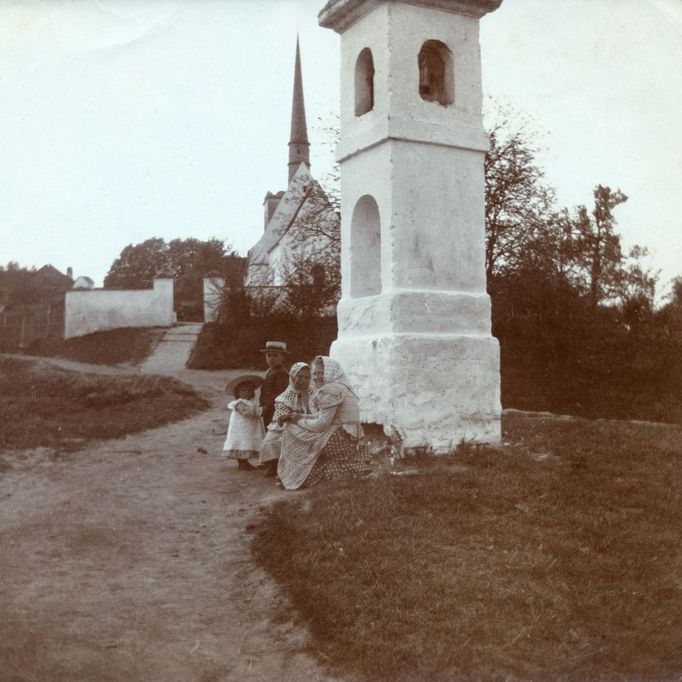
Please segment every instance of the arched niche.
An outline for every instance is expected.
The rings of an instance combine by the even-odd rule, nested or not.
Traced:
[[[381,290],[381,239],[379,210],[375,199],[370,195],[364,195],[357,202],[353,211],[351,226],[351,278],[350,291],[352,299],[379,294]]]
[[[422,99],[446,106],[454,102],[454,78],[452,54],[445,44],[437,40],[428,40],[423,44],[418,56],[419,84],[419,94]]]
[[[369,48],[364,48],[358,55],[355,66],[355,116],[360,116],[372,110],[374,103],[374,67],[372,53]]]

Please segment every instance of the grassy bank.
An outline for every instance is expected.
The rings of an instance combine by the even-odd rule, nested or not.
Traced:
[[[451,457],[415,462],[418,473],[315,489],[269,507],[253,526],[253,554],[279,583],[313,636],[313,652],[335,672],[358,675],[361,679],[412,682],[446,680],[671,680],[682,672],[679,533],[682,506],[678,482],[682,473],[682,427],[531,417],[513,415],[505,419],[505,436],[512,444],[504,450],[463,451]]]
[[[100,332],[65,340],[45,339],[34,343],[25,351],[31,355],[62,358],[91,364],[114,365],[124,364],[131,365],[138,364],[148,357],[165,332],[165,328],[123,328]]]
[[[115,438],[178,420],[207,407],[208,403],[189,386],[173,378],[153,376],[112,376],[88,374],[69,371],[31,360],[0,357],[0,449],[17,449],[43,446],[71,447],[89,439]]]

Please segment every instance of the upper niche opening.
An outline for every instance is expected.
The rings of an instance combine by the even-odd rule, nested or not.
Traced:
[[[452,54],[445,44],[436,40],[428,40],[423,44],[418,56],[419,82],[419,94],[423,100],[439,103],[446,106],[454,102],[454,80]]]
[[[374,103],[374,67],[372,54],[370,48],[365,48],[359,53],[355,67],[355,116],[360,116],[372,110]]]

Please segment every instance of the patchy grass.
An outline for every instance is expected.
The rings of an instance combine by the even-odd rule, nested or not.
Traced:
[[[419,475],[383,476],[374,480],[321,487],[266,508],[253,527],[252,550],[257,560],[277,580],[313,636],[313,651],[337,673],[354,674],[363,679],[412,682],[426,680],[673,680],[682,673],[681,603],[682,559],[680,551],[682,428],[675,426],[547,418],[510,415],[504,424],[509,446],[501,450],[465,446],[451,457],[414,460]]]
[[[139,364],[149,356],[161,338],[167,330],[163,328],[123,328],[100,332],[65,340],[44,339],[36,342],[27,349],[28,354],[41,356],[58,357],[91,364],[114,365],[126,364],[131,365]]]
[[[153,376],[107,376],[68,371],[35,361],[0,357],[0,449],[20,449],[44,446],[57,447],[68,447],[86,440],[116,438],[184,418],[195,412],[208,407],[208,403],[189,386],[173,378]]]

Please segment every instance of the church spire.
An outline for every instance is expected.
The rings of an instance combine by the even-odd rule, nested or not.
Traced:
[[[309,151],[310,145],[308,139],[303,91],[299,43],[297,35],[292,109],[291,132],[289,147],[288,178],[290,183],[298,167],[303,163],[310,168]]]

